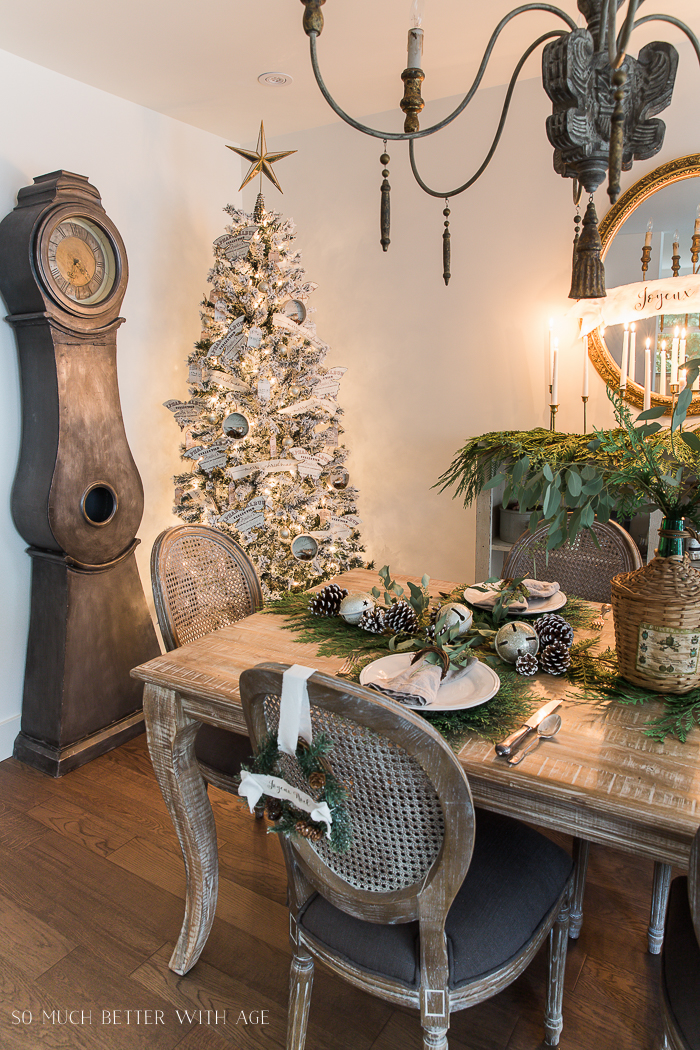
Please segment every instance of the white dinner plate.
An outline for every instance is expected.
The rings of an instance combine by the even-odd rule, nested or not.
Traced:
[[[415,706],[416,710],[437,711],[460,710],[477,706],[492,698],[500,689],[500,678],[492,668],[476,659],[466,675],[455,681],[445,683],[440,687],[435,701],[429,705]],[[408,667],[415,653],[398,653],[377,659],[363,668],[360,674],[360,684],[367,685],[374,682],[382,684]]]
[[[516,610],[508,612],[508,616],[519,617],[533,616],[556,611],[562,608],[567,603],[567,597],[561,590],[546,598],[534,598],[529,600],[527,610]],[[489,610],[491,606],[483,604],[484,593],[475,587],[466,588],[463,593],[466,601],[477,607]]]

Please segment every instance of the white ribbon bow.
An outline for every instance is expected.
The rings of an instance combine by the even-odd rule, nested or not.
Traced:
[[[328,804],[324,802],[318,802],[305,793],[300,791],[281,778],[243,771],[239,788],[237,793],[247,799],[251,813],[263,794],[286,800],[300,810],[309,813],[311,820],[326,823],[326,837],[330,838],[332,819]]]

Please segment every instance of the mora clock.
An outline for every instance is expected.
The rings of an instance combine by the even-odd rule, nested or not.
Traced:
[[[12,517],[32,560],[31,610],[21,725],[14,749],[15,757],[57,777],[142,732],[141,690],[129,670],[160,653],[135,561],[136,534],[143,512],[143,487],[127,442],[121,412],[116,369],[116,333],[123,320],[118,314],[129,278],[123,241],[102,207],[100,195],[84,176],[60,171],[41,176],[19,192],[17,206],[0,224],[0,286],[17,339],[22,387],[22,435],[20,456],[12,493]]]

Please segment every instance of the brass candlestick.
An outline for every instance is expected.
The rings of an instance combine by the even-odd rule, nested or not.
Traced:
[[[404,83],[404,96],[400,103],[400,107],[405,114],[404,133],[414,133],[420,130],[418,116],[424,107],[424,102],[421,95],[421,85],[426,76],[421,68],[408,68],[403,71],[401,78]]]
[[[642,248],[641,266],[642,270],[643,280],[646,280],[646,274],[648,270],[652,250],[652,246],[644,244]]]
[[[587,404],[589,397],[585,395],[582,395],[583,409],[583,434],[585,435],[587,432]]]
[[[555,419],[559,404],[550,404],[550,432],[554,432],[556,428],[555,427]]]
[[[700,233],[694,233],[692,238],[691,249],[691,256],[693,267],[693,273],[697,273],[697,265],[700,258]]]
[[[672,256],[672,272],[674,277],[678,277],[680,269],[680,255],[675,253]],[[678,244],[674,244],[674,249],[678,248]]]

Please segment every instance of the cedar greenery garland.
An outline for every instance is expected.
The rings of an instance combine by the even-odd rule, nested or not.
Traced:
[[[347,792],[333,774],[324,758],[334,747],[333,741],[321,732],[310,745],[300,740],[296,750],[296,759],[303,775],[317,801],[327,803],[332,817],[329,845],[337,852],[346,852],[350,847],[352,838],[350,821],[346,806]],[[269,831],[290,836],[298,836],[319,840],[326,836],[326,825],[322,822],[311,821],[310,815],[298,809],[285,799],[278,800],[273,796],[265,796],[281,803],[281,816]],[[269,733],[263,740],[254,755],[251,763],[241,765],[245,771],[268,776],[274,775],[284,777],[279,768],[281,754],[278,743],[277,733]],[[311,833],[306,832],[307,827]]]

